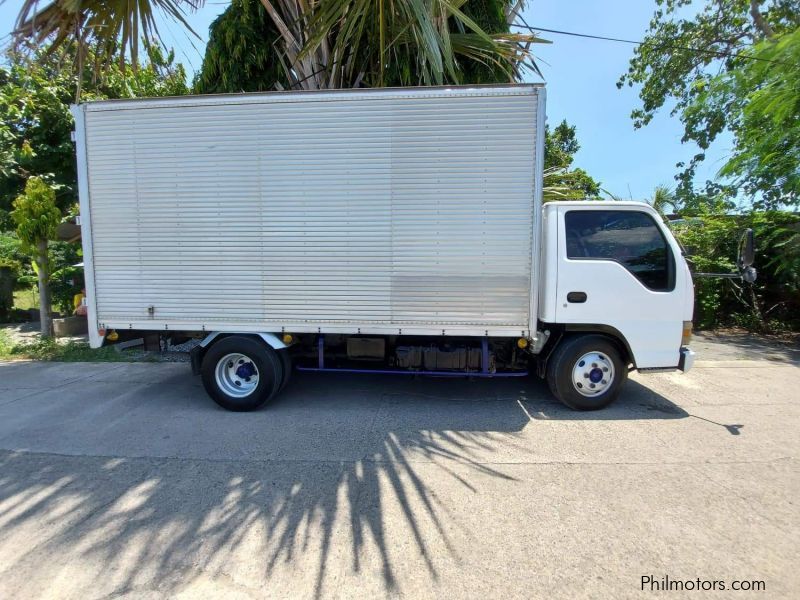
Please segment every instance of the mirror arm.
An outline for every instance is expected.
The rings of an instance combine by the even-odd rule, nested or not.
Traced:
[[[742,278],[742,275],[738,273],[711,273],[696,272],[692,273],[693,278],[694,277],[719,278],[739,279]]]
[[[695,278],[717,278],[740,279],[747,283],[754,283],[757,278],[757,271],[752,267],[746,267],[739,273],[711,273],[695,272],[690,274]]]

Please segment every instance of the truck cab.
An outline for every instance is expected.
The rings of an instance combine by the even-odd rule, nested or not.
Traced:
[[[552,356],[543,348],[542,362],[547,362],[548,381],[558,397],[574,397],[575,408],[592,408],[625,376],[622,371],[632,368],[645,372],[691,368],[695,354],[689,349],[694,297],[691,275],[681,248],[660,215],[648,204],[636,202],[602,202],[569,201],[546,204],[543,208],[539,318],[540,339],[551,340]],[[622,359],[623,366],[613,364],[604,340],[612,344]],[[573,348],[568,357],[562,356],[567,346]],[[594,342],[607,350],[593,349]]]

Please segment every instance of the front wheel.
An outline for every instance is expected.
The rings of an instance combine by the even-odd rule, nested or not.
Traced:
[[[242,336],[229,336],[218,341],[211,346],[203,358],[201,372],[203,384],[209,396],[223,408],[233,411],[248,411],[257,409],[271,399],[279,389],[283,379],[283,367],[279,358],[274,350],[258,340]]]
[[[604,408],[616,398],[627,376],[627,365],[616,345],[606,337],[598,335],[582,335],[566,339],[556,348],[547,365],[547,381],[552,393],[567,406],[576,410],[594,410]]]

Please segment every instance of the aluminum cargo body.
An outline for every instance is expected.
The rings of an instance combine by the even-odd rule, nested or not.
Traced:
[[[544,120],[544,89],[536,85],[270,93],[91,102],[74,107],[90,329],[113,329],[526,336],[535,327]]]

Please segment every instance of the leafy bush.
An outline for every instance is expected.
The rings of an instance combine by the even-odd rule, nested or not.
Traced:
[[[754,331],[769,332],[800,329],[800,216],[786,211],[764,211],[740,215],[705,214],[673,225],[677,237],[686,249],[694,272],[717,273],[731,273],[736,271],[736,261],[739,239],[746,228],[752,228],[755,234],[758,281],[752,285],[736,279],[695,277],[695,325],[701,329],[723,326],[740,326]]]
[[[84,273],[83,268],[73,266],[82,261],[82,253],[80,244],[64,242],[51,242],[49,248],[53,273],[50,278],[50,287],[53,304],[63,314],[71,314],[73,310],[73,299],[76,294],[80,293],[84,286]]]
[[[4,321],[8,320],[9,314],[13,306],[14,301],[13,294],[13,286],[16,280],[16,274],[17,270],[13,264],[4,262],[4,259],[0,258],[0,320]]]
[[[84,285],[83,268],[73,266],[81,262],[83,258],[80,244],[60,241],[49,242],[50,263],[52,271],[50,278],[50,285],[53,304],[60,312],[70,314],[73,309],[73,299],[76,294],[80,293]],[[12,276],[15,280],[14,290],[29,289],[37,284],[36,274],[32,268],[30,259],[21,249],[21,243],[14,232],[0,232],[0,268],[9,267],[12,271]]]
[[[92,350],[87,343],[73,341],[61,342],[49,337],[40,338],[30,341],[14,341],[6,329],[0,329],[0,360],[17,359],[29,359],[53,361],[78,362],[121,362],[141,360],[155,360],[150,356],[143,357],[138,354],[119,352],[113,347],[109,346]]]
[[[6,267],[11,269],[14,277],[17,281],[22,275],[31,274],[25,267],[29,262],[29,260],[21,248],[21,244],[16,234],[9,232],[0,232],[0,268]],[[15,289],[19,289],[18,285]]]

